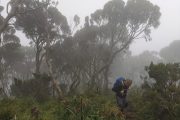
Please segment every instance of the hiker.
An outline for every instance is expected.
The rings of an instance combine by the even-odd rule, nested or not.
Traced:
[[[127,93],[128,88],[131,86],[132,82],[132,80],[123,78],[124,77],[120,77],[117,79],[116,80],[114,84],[112,89],[116,94],[116,98],[118,107],[120,108],[121,112],[123,112],[123,111],[128,105],[128,103],[126,99]]]

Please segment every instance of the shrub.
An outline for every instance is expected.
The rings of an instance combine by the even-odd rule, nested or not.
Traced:
[[[39,101],[40,102],[48,99],[51,95],[50,86],[49,88],[50,84],[50,79],[51,79],[48,75],[44,74],[42,75],[35,75],[35,78],[28,80],[21,80],[15,79],[14,83],[11,87],[12,95],[18,97],[32,97]]]

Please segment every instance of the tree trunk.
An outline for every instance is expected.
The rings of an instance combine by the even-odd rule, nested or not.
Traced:
[[[106,91],[108,90],[109,80],[108,78],[109,74],[109,66],[107,66],[104,72],[104,87],[103,87],[105,92]]]
[[[53,89],[52,87],[53,91],[54,92],[56,91],[58,95],[59,98],[62,99],[63,99],[63,93],[59,85],[58,84],[58,83],[55,79],[52,69],[52,65],[51,65],[50,61],[47,61],[48,68],[49,70],[49,74],[52,78],[52,83]],[[56,93],[54,93],[52,93],[54,94]]]
[[[40,58],[39,60],[40,56],[40,52],[37,48],[36,57],[36,68],[35,73],[40,74]]]
[[[47,37],[46,42],[47,42],[45,50],[46,50],[45,53],[46,53],[45,56],[46,57],[46,61],[48,68],[49,76],[52,77],[52,86],[55,91],[54,92],[56,91],[58,95],[59,98],[62,99],[63,99],[63,93],[58,83],[55,79],[55,76],[53,75],[55,75],[53,71],[52,62],[51,64],[50,53],[51,55],[50,50],[50,42],[48,28],[47,30]]]

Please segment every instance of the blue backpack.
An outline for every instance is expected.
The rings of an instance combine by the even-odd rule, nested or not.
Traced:
[[[112,91],[117,92],[119,91],[121,84],[122,86],[122,81],[126,79],[122,77],[121,77],[117,79],[116,80],[113,86]]]

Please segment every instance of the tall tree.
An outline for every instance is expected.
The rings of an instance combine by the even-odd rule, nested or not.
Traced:
[[[22,4],[21,3],[22,0],[15,0],[17,1],[13,0],[10,0],[7,4],[6,13],[7,11],[7,16],[5,18],[1,16],[0,20],[1,18],[0,30],[0,34],[5,30],[9,23],[10,19],[12,19],[17,13],[18,15],[19,10],[18,12],[18,6]],[[2,6],[0,6],[0,14],[4,9],[4,7]]]
[[[58,41],[62,41],[63,40],[63,36],[67,35],[69,32],[69,27],[65,16],[62,15],[56,7],[58,5],[52,0],[41,1],[37,0],[35,1],[33,0],[25,0],[24,3],[26,7],[24,8],[23,9],[23,10],[28,12],[28,13],[29,14],[26,14],[20,15],[16,17],[16,27],[22,30],[26,35],[26,36],[32,40],[32,42],[36,49],[36,73],[40,74],[40,66],[44,56],[46,58],[46,62],[49,68],[52,69],[51,67],[51,63],[49,63],[50,59],[49,55],[51,50],[50,49],[51,45],[52,45]],[[28,11],[33,8],[35,8],[35,10],[29,13]],[[52,77],[52,70],[49,70]],[[55,84],[55,81],[52,82]]]
[[[104,5],[106,6],[102,9],[98,10],[92,14],[91,15],[91,23],[96,26],[100,28],[101,33],[97,37],[101,43],[106,44],[107,44],[108,48],[107,48],[110,52],[110,53],[103,65],[94,75],[95,79],[100,73],[104,72],[104,88],[107,89],[108,87],[108,76],[110,67],[117,54],[123,51],[128,48],[132,41],[141,38],[145,38],[146,40],[150,40],[150,35],[152,27],[153,28],[157,28],[159,24],[159,20],[161,13],[160,15],[159,7],[146,0],[129,0],[126,4],[121,0],[113,0]]]
[[[40,66],[42,62],[44,55],[45,55],[43,49],[44,48],[46,43],[47,43],[46,38],[47,36],[46,29],[48,29],[50,36],[51,42],[54,42],[55,38],[57,39],[59,36],[59,40],[60,38],[61,32],[67,32],[68,28],[67,22],[65,16],[62,15],[55,6],[51,5],[52,4],[48,2],[50,1],[42,2],[44,1],[25,0],[24,3],[26,6],[26,8],[23,8],[23,10],[28,12],[28,14],[18,15],[16,18],[16,28],[17,28],[23,31],[28,38],[30,38],[35,48],[36,52],[36,68],[35,72],[38,73],[40,73]],[[31,8],[35,8],[36,10],[29,12],[28,11],[29,9],[33,9]],[[48,6],[47,11],[44,11],[46,7],[47,6]],[[45,27],[48,26],[48,28]]]
[[[1,21],[0,28],[0,36],[1,34],[10,24],[12,25],[15,23],[11,23],[11,21],[14,17],[15,19],[15,16],[23,14],[26,14],[26,12],[29,12],[34,10],[34,8],[27,10],[29,11],[24,11],[24,7],[25,9],[26,5],[24,5],[24,0],[10,0],[7,2],[6,9],[6,13],[7,13],[5,17],[1,15],[1,13],[4,9],[4,7],[2,6],[0,6],[0,17]],[[1,39],[0,41],[1,43]]]
[[[4,94],[8,94],[9,90],[8,85],[9,87],[9,83],[12,78],[13,73],[15,73],[15,65],[18,63],[22,62],[22,60],[24,56],[20,49],[21,45],[20,44],[20,40],[15,34],[16,31],[15,30],[12,26],[8,26],[3,32],[2,35],[2,39],[0,47],[0,70],[1,68],[0,80],[2,89],[4,92]]]
[[[15,15],[19,14],[18,6],[21,6],[21,0],[10,0],[7,4],[6,10],[7,14],[4,18],[4,16],[2,16],[2,12],[4,9],[4,7],[2,6],[0,6],[0,62],[0,70],[1,72],[0,77],[1,83],[1,87],[3,87],[2,92],[3,90],[5,95],[8,91],[8,81],[9,77],[8,79],[7,77],[9,73],[9,69],[12,73],[12,67],[14,67],[14,66],[19,59],[19,55],[21,56],[19,53],[20,42],[19,38],[15,35],[15,31],[16,32],[13,26],[10,21]]]

